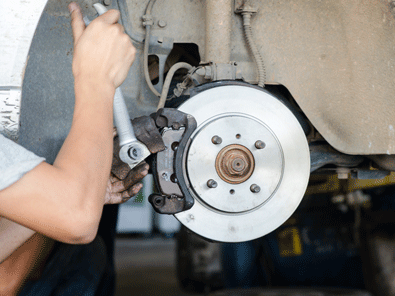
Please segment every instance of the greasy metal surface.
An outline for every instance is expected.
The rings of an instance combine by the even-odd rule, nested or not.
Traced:
[[[203,59],[204,62],[214,61],[217,63],[226,63],[230,62],[231,48],[231,32],[232,12],[233,14],[232,5],[233,0],[204,0],[205,10],[205,24],[206,28],[205,51],[205,55]]]
[[[163,108],[165,109],[160,109],[152,115],[158,127],[165,127],[177,130],[184,126],[185,130],[181,138],[178,143],[173,143],[174,154],[174,158],[167,161],[173,162],[174,173],[174,177],[183,195],[183,199],[182,201],[183,205],[182,210],[188,210],[194,205],[194,199],[191,194],[191,187],[184,173],[185,169],[185,164],[186,150],[189,145],[191,135],[195,131],[197,124],[195,118],[191,115],[175,109],[169,108]],[[173,195],[167,196],[172,199]]]
[[[395,88],[393,77],[395,77],[395,53],[393,49],[395,37],[395,18],[389,1],[381,0],[376,1],[314,0],[299,1],[293,0],[252,1],[258,10],[251,22],[256,42],[266,64],[267,82],[285,85],[316,128],[333,147],[342,152],[352,154],[388,154],[395,153],[395,102],[392,98]],[[155,25],[153,29],[154,34],[172,37],[177,42],[192,42],[198,45],[201,56],[205,56],[205,33],[204,18],[205,12],[204,1],[167,0],[158,2],[154,5],[153,14],[156,20],[165,20],[168,25],[164,28]],[[231,34],[231,61],[237,61],[247,81],[257,82],[254,63],[246,47],[243,35],[241,17],[233,14]],[[138,33],[144,33],[139,21],[148,1],[127,0],[133,26]]]
[[[196,122],[193,116],[182,112],[176,109],[167,108],[161,109],[150,115],[155,121],[156,126],[161,129],[163,128],[162,133],[163,140],[166,147],[164,151],[159,152],[154,158],[153,163],[153,169],[156,182],[162,194],[153,194],[148,198],[156,212],[164,214],[173,214],[190,209],[194,204],[194,198],[192,197],[189,183],[184,175],[184,160],[190,137],[196,128]]]
[[[179,143],[183,134],[185,130],[184,128],[180,128],[179,130],[175,130],[166,128],[162,133],[162,136],[166,149],[156,154],[156,161],[155,168],[157,172],[157,182],[160,190],[163,194],[168,195],[174,194],[179,196],[183,195],[177,183],[173,182],[171,178],[174,173],[174,164],[173,160],[175,151],[172,147],[172,143]]]
[[[178,213],[184,210],[186,206],[186,198],[175,195],[169,195],[167,196],[154,193],[149,196],[148,200],[151,204],[156,212],[160,214],[173,214]]]
[[[233,144],[223,148],[218,154],[215,163],[216,170],[221,179],[228,183],[235,184],[239,184],[247,180],[252,174],[254,170],[255,164],[253,155],[249,149],[241,145]]]
[[[280,226],[295,210],[304,194],[309,176],[310,165],[308,145],[304,133],[297,120],[289,109],[277,99],[265,91],[245,86],[224,86],[212,88],[199,93],[184,103],[179,109],[195,116],[198,125],[196,132],[191,136],[192,141],[188,153],[186,172],[193,187],[195,199],[195,204],[190,210],[176,214],[176,218],[187,227],[200,235],[215,240],[233,242],[250,240],[264,235]],[[219,150],[232,143],[242,144],[246,146],[254,155],[256,165],[253,175],[264,176],[258,178],[259,182],[253,182],[262,188],[258,194],[250,191],[250,182],[232,185],[242,187],[247,183],[246,194],[237,195],[238,189],[234,189],[234,194],[228,190],[228,194],[214,194],[218,190],[223,190],[228,184],[217,177],[214,163]],[[264,140],[267,144],[266,149],[256,149],[254,143],[258,140]],[[207,179],[217,179],[218,184],[217,188],[207,188]],[[215,134],[223,139],[222,144],[216,145],[210,141]],[[281,179],[277,183],[271,178],[280,171]],[[262,158],[259,164],[257,155],[262,153]],[[262,128],[256,128],[255,123],[260,124]],[[239,104],[242,99],[245,104]],[[250,201],[245,197],[250,196]],[[232,200],[232,196],[238,197]]]
[[[133,119],[132,122],[133,128],[137,139],[145,144],[152,154],[156,153],[165,149],[165,145],[153,118],[149,116],[142,116]]]
[[[341,153],[337,151],[325,142],[323,143],[319,142],[317,143],[313,143],[309,145],[310,149],[310,156],[311,168],[310,173],[326,165],[331,164],[342,167],[349,168],[355,167],[361,163],[365,158],[361,156],[350,155]]]

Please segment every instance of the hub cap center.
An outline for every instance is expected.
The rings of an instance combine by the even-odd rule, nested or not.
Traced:
[[[252,174],[254,170],[255,164],[254,158],[250,150],[243,146],[238,144],[235,144],[224,147],[218,154],[216,160],[216,170],[221,179],[228,183],[233,184],[239,184],[247,180]]]

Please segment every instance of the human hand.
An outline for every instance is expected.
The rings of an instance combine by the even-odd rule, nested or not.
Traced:
[[[105,198],[105,204],[114,204],[121,203],[125,202],[135,195],[141,190],[142,186],[140,182],[148,173],[149,165],[145,162],[143,162],[137,166],[132,170],[130,168],[126,163],[122,162],[119,156],[119,152],[120,148],[119,144],[119,140],[114,127],[114,141],[113,158],[112,163],[111,174],[107,186]]]
[[[112,172],[108,182],[106,191],[105,200],[105,204],[117,204],[122,203],[128,201],[132,197],[136,195],[141,189],[143,185],[139,183],[148,173],[149,164],[143,163],[133,169],[128,171],[126,175],[123,179],[117,178]]]
[[[88,27],[85,26],[80,8],[76,3],[72,2],[69,6],[71,17],[71,24],[73,32],[74,44],[73,67],[73,73],[76,81],[83,81],[85,84],[90,82],[97,86],[105,85],[109,84],[115,88],[121,85],[124,80],[135,57],[135,49],[131,42],[130,38],[124,33],[124,28],[118,22],[120,15],[119,11],[115,10],[110,10],[92,21]]]

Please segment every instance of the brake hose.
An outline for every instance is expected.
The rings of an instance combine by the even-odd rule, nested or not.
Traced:
[[[168,72],[164,83],[163,86],[162,91],[158,105],[157,110],[158,110],[164,107],[168,93],[172,79],[176,71],[183,68],[187,69],[188,71],[193,68],[190,64],[184,62],[180,62],[173,65]]]
[[[156,0],[150,0],[147,6],[146,12],[144,16],[143,17],[143,24],[145,27],[146,32],[145,34],[144,47],[143,56],[144,74],[146,82],[150,90],[158,97],[162,96],[161,95],[155,88],[151,81],[149,73],[148,64],[148,58],[149,42],[151,30],[151,28],[153,24],[153,19],[151,15],[152,8]]]
[[[252,14],[251,12],[242,12],[243,22],[243,26],[246,39],[248,47],[249,47],[253,55],[253,57],[257,66],[258,78],[258,86],[263,87],[265,86],[266,77],[266,73],[263,59],[254,41],[253,37],[251,24],[250,22]]]

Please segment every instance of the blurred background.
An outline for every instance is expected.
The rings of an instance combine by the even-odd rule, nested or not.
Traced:
[[[259,239],[242,243],[223,243],[209,242],[186,230],[173,216],[156,214],[146,199],[153,189],[152,177],[150,174],[144,181],[144,188],[136,198],[122,205],[119,210],[115,256],[117,279],[116,295],[275,295],[379,295],[369,293],[377,288],[377,270],[381,269],[382,284],[394,275],[393,238],[395,188],[390,186],[354,192],[350,195],[337,193],[316,193],[305,196],[299,208],[287,222],[275,231]]]

